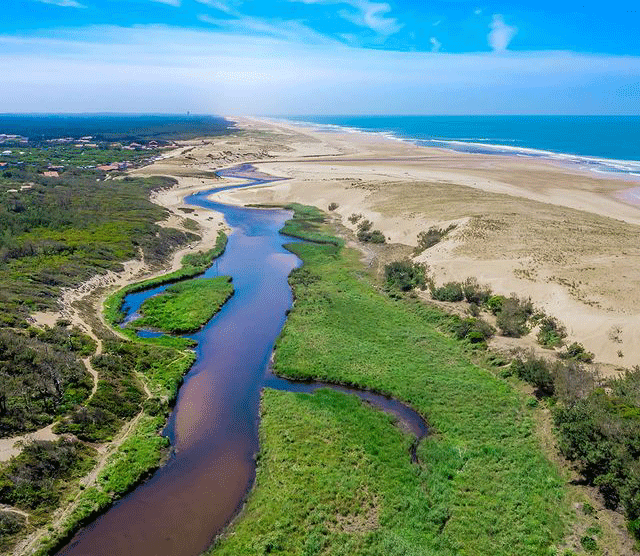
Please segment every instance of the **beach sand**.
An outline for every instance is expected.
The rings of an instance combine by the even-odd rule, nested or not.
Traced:
[[[245,119],[235,121],[252,140],[243,146],[246,156],[227,161],[204,146],[191,152],[193,168],[205,166],[212,169],[237,161],[253,161],[262,172],[291,179],[273,184],[217,194],[216,199],[234,204],[303,202],[326,210],[330,202],[340,205],[334,212],[348,228],[354,229],[347,216],[358,213],[371,220],[390,242],[416,246],[418,233],[432,226],[445,227],[452,223],[458,226],[447,240],[426,251],[415,259],[429,265],[437,283],[474,277],[490,286],[497,293],[531,298],[535,305],[561,321],[567,328],[569,342],[578,341],[594,353],[602,375],[612,375],[640,363],[640,253],[637,240],[640,222],[640,209],[633,194],[638,184],[545,160],[502,155],[471,154],[418,146],[365,133],[321,132],[284,123]],[[510,347],[513,341],[497,338],[496,345]],[[270,156],[251,158],[250,153],[257,150]],[[530,340],[516,345],[536,345]]]

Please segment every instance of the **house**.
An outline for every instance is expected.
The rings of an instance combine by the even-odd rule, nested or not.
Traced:
[[[97,169],[107,172],[117,170],[121,169],[120,168],[119,164],[115,163],[110,163],[112,164],[97,166]]]
[[[56,171],[44,171],[42,175],[46,177],[55,177],[55,178],[59,177],[59,173]]]

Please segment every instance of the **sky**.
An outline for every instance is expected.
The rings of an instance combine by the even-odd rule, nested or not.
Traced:
[[[113,112],[202,113],[229,115],[380,114],[640,114],[640,9],[627,2],[564,1],[402,0],[394,1],[362,0],[4,0],[0,22],[0,112]]]

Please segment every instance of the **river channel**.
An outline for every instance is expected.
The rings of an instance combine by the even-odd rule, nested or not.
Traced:
[[[196,349],[197,360],[184,379],[176,404],[164,432],[171,441],[173,452],[169,461],[148,480],[123,498],[103,515],[80,531],[58,554],[69,556],[197,556],[203,552],[240,509],[255,477],[255,456],[258,450],[259,394],[264,387],[309,393],[320,387],[329,387],[358,395],[366,401],[397,416],[399,421],[419,439],[426,435],[426,425],[419,415],[399,402],[371,393],[317,383],[298,383],[279,378],[270,372],[269,363],[274,344],[283,327],[294,298],[286,278],[301,261],[283,246],[297,240],[281,235],[279,231],[292,214],[289,210],[238,207],[210,201],[207,197],[218,191],[267,183],[276,179],[256,172],[247,164],[219,172],[220,176],[246,179],[245,183],[200,192],[184,199],[188,204],[222,213],[232,229],[225,252],[206,272],[204,276],[232,275],[235,292],[217,315],[199,332],[190,336],[198,342]],[[166,286],[128,296],[123,307],[129,316],[136,312],[144,300],[162,290]]]

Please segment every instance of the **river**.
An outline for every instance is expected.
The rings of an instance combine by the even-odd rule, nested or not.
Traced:
[[[203,552],[240,509],[255,477],[255,456],[258,450],[259,394],[264,386],[285,390],[310,392],[326,385],[319,383],[296,383],[274,376],[269,367],[270,355],[294,299],[286,277],[301,261],[283,246],[296,240],[278,233],[292,212],[287,210],[238,207],[212,201],[207,198],[216,191],[266,183],[276,180],[256,172],[247,164],[219,172],[224,177],[246,178],[246,183],[201,192],[186,198],[185,203],[222,213],[232,230],[225,253],[206,271],[205,276],[232,275],[235,293],[216,316],[199,332],[190,336],[197,341],[197,360],[185,378],[165,431],[173,447],[172,457],[152,477],[118,502],[103,515],[80,531],[58,554],[68,556],[197,556]],[[401,423],[419,439],[426,434],[426,425],[417,413],[400,403],[375,394],[336,387],[343,391],[357,394],[368,402],[396,415]],[[128,296],[123,307],[130,316],[148,296],[161,291],[162,287]]]

